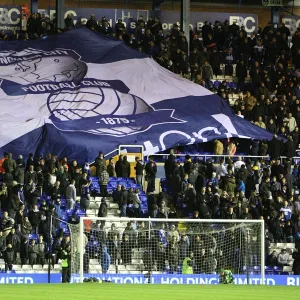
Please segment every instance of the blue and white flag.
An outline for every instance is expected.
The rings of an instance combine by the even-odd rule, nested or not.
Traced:
[[[100,150],[107,153],[117,148],[120,144],[135,145],[144,145],[146,153],[155,153],[179,144],[190,144],[208,141],[217,138],[235,137],[268,139],[272,137],[270,133],[234,115],[230,107],[219,97],[202,87],[180,77],[159,66],[155,61],[136,51],[129,48],[121,41],[115,40],[84,29],[78,29],[44,39],[29,41],[5,42],[0,43],[0,145],[2,152],[7,151],[17,154],[33,153],[43,155],[49,152],[60,157],[66,156],[70,159],[91,160],[95,158]]]

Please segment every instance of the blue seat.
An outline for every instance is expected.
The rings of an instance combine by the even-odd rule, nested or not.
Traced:
[[[69,235],[70,234],[69,229],[64,227],[65,228],[62,228],[64,235]]]
[[[61,219],[65,221],[69,220],[68,219],[68,216],[66,215],[61,215]]]
[[[214,83],[214,87],[217,88],[219,88],[219,85],[222,83],[220,81],[216,80]]]
[[[122,186],[128,187],[127,186],[127,181],[121,180],[119,180],[118,183],[119,184]]]
[[[77,211],[76,209],[76,215],[80,217],[83,217],[87,214],[82,210],[78,209]]]
[[[29,234],[28,236],[29,240],[33,240],[31,239],[37,240],[38,239],[38,235],[36,234]]]
[[[129,187],[135,189],[136,189],[136,184],[134,183],[128,183]]]
[[[114,189],[115,188],[117,188],[118,182],[116,181],[111,181],[108,183],[108,187],[110,187]]]
[[[69,216],[71,216],[73,214],[74,210],[72,209],[68,209],[70,210],[66,210],[66,214]]]
[[[145,202],[147,203],[147,196],[140,196],[140,199],[142,203]]]

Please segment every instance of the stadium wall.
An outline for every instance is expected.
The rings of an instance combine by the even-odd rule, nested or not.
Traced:
[[[204,284],[211,285],[218,284],[218,275],[167,275],[152,275],[150,283],[153,284]],[[48,274],[12,274],[0,273],[0,284],[27,284],[48,283]],[[85,274],[85,277],[94,277],[120,284],[149,284],[148,280],[144,275],[118,274]],[[300,276],[276,275],[267,275],[265,278],[265,285],[274,286],[274,285],[287,286],[300,286]],[[248,284],[246,275],[239,275],[235,280],[235,284],[244,285]],[[249,275],[249,284],[256,285],[260,283],[260,275]],[[51,274],[51,283],[61,283],[61,274]],[[73,277],[71,283],[79,283],[79,276],[77,277]]]
[[[191,11],[199,12],[203,12],[236,13],[246,14],[250,12],[258,16],[258,26],[263,27],[267,25],[271,18],[271,9],[261,6],[247,6],[243,5],[241,6],[229,4],[220,1],[222,4],[219,5],[215,4],[210,5],[198,3],[193,3],[191,7]],[[126,1],[119,1],[115,0],[109,1],[87,1],[69,0],[65,0],[66,7],[71,8],[90,8],[126,8]],[[134,3],[129,3],[132,1],[130,0],[128,4],[127,9],[133,9],[152,10],[151,1],[134,1]],[[168,2],[162,5],[162,10],[173,11],[179,11],[181,6],[177,3]],[[30,4],[30,0],[2,0],[1,3],[3,5],[19,5]],[[45,9],[55,6],[55,0],[39,0],[39,9]],[[294,12],[295,16],[300,15],[300,7],[295,7]],[[287,13],[283,11],[280,11],[281,17],[287,15]]]
[[[271,13],[270,8],[266,8],[262,6],[241,6],[229,4],[226,6],[224,2],[220,1],[222,4],[219,5],[215,4],[210,5],[198,3],[194,3],[191,7],[191,11],[200,12],[204,12],[237,13],[246,14],[250,12],[258,16],[258,25],[263,28],[270,21],[271,17]],[[126,1],[96,1],[80,1],[80,6],[78,0],[65,0],[66,7],[71,8],[90,8],[126,8]],[[133,3],[129,0],[128,3],[127,9],[134,9],[151,10],[151,1],[136,1]],[[181,6],[177,3],[172,4],[170,1],[162,5],[162,10],[173,11],[179,11]],[[55,0],[39,0],[39,9],[45,9],[55,6]],[[7,4],[14,5],[30,4],[30,0],[2,0],[1,3],[3,5]],[[300,15],[300,7],[295,7],[294,11],[295,15]],[[286,13],[282,11],[281,14],[286,16]]]

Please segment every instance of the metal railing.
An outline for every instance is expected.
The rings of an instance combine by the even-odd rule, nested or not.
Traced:
[[[176,157],[184,157],[188,155],[191,157],[195,157],[204,158],[205,163],[206,162],[208,158],[225,158],[223,159],[229,158],[236,159],[240,158],[244,159],[246,158],[261,159],[270,160],[270,156],[260,156],[242,155],[224,155],[204,154],[190,154],[186,153],[184,154],[173,154],[175,158]],[[164,157],[166,160],[169,155],[171,154],[154,154],[150,155],[147,155],[147,161],[148,161],[150,156],[153,157],[157,156]],[[286,156],[280,156],[280,159],[282,163],[284,159],[288,159],[287,158]],[[300,160],[300,156],[296,156],[291,158],[294,160]],[[298,151],[300,151],[300,149],[295,150]]]
[[[206,162],[208,158],[230,158],[257,158],[262,159],[260,158],[266,159],[270,159],[270,157],[268,156],[259,156],[241,155],[222,155],[204,154],[190,154],[187,153],[183,154],[172,154],[176,157],[184,157],[188,155],[191,157],[195,157],[204,158],[205,163]],[[171,155],[169,154],[152,154],[154,155],[149,155],[147,156],[147,160],[149,160],[149,157],[156,157],[154,156],[166,157],[166,158]]]

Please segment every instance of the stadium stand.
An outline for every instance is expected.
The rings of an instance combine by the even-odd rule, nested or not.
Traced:
[[[227,21],[204,25],[200,31],[191,33],[191,52],[188,58],[186,38],[176,25],[165,35],[158,19],[149,24],[139,19],[137,29],[132,35],[123,27],[110,28],[105,18],[98,22],[91,19],[85,24],[80,25],[124,41],[128,46],[149,55],[165,68],[210,89],[230,104],[237,115],[271,131],[275,135],[271,142],[253,140],[244,153],[252,156],[243,160],[234,156],[241,141],[233,140],[214,141],[212,154],[232,156],[225,159],[216,157],[204,161],[190,155],[197,153],[193,148],[180,150],[185,156],[177,157],[174,151],[163,160],[165,173],[160,179],[161,193],[157,193],[158,187],[148,185],[146,191],[133,177],[108,177],[103,168],[96,178],[81,166],[50,154],[43,158],[29,154],[26,165],[22,156],[17,157],[18,153],[6,153],[1,160],[1,172],[2,180],[0,194],[1,222],[0,247],[0,270],[21,273],[46,272],[47,268],[45,261],[50,258],[52,262],[52,272],[61,272],[60,262],[62,250],[70,251],[70,238],[67,223],[78,223],[78,217],[87,216],[113,217],[120,233],[124,231],[126,217],[150,216],[154,218],[168,218],[181,217],[227,219],[264,219],[266,228],[267,267],[266,272],[272,274],[299,274],[300,218],[299,169],[298,161],[294,158],[299,142],[300,102],[299,85],[300,51],[300,29],[290,39],[290,31],[283,25],[276,29],[270,24],[255,34],[247,36],[245,31],[235,24],[229,25]],[[28,32],[0,33],[0,42],[35,39],[72,29],[73,23],[67,17],[65,29],[54,28],[51,19],[34,13],[28,21]],[[118,266],[120,272],[136,272],[136,266],[142,260],[141,253],[135,248],[131,264]],[[90,258],[89,269],[97,274],[103,272],[97,258]],[[146,165],[146,176],[156,175],[156,162]],[[105,224],[104,230],[107,234],[111,224]],[[49,215],[55,216],[51,225]],[[88,247],[94,242],[90,236]],[[112,264],[108,270],[114,269]]]

